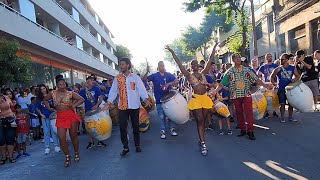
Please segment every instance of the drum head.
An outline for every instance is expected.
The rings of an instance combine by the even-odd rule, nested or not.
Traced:
[[[302,83],[302,81],[300,80],[289,84],[285,87],[285,90],[291,90]]]
[[[160,99],[161,104],[162,103],[164,103],[170,101],[172,98],[173,100],[174,95],[175,97],[178,92],[176,91],[171,91],[167,93]]]

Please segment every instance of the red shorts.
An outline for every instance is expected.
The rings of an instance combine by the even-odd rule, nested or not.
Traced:
[[[71,123],[74,122],[80,122],[81,120],[79,116],[73,111],[75,110],[69,109],[67,110],[57,111],[56,127],[65,128],[69,129],[71,127]]]

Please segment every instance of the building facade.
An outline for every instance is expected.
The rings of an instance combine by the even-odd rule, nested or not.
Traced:
[[[0,36],[10,40],[17,40],[20,45],[20,50],[17,54],[22,54],[27,52],[31,57],[34,68],[47,69],[42,76],[35,76],[34,83],[42,83],[53,84],[53,78],[57,73],[61,73],[72,84],[85,80],[86,75],[93,73],[102,78],[111,78],[116,75],[117,71],[118,61],[114,53],[116,50],[116,46],[112,39],[113,35],[108,28],[86,0],[11,0],[12,3],[8,4],[4,0],[0,0],[0,14],[1,18],[0,31]]]
[[[318,12],[320,8],[320,0],[265,0],[255,12],[258,55],[259,60],[263,61],[265,53],[269,53],[273,54],[274,59],[279,58],[280,55],[285,52],[290,53],[294,53],[299,49],[304,49],[309,55],[315,50],[320,49],[320,13]],[[250,45],[250,56],[254,58],[252,42]]]

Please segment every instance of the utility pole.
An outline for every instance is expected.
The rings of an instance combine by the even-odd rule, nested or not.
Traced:
[[[258,55],[257,40],[256,28],[255,21],[254,6],[253,0],[250,0],[251,5],[251,9],[252,23],[252,27],[253,35],[252,40],[253,38],[253,43],[254,57],[257,57]]]

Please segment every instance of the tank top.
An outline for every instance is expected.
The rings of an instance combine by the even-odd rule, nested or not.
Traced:
[[[54,106],[62,105],[65,106],[72,106],[72,91],[67,91],[67,96],[64,98],[58,100],[57,97],[57,92],[58,91],[54,90],[52,92],[52,97],[54,102]]]
[[[20,115],[18,117],[18,114],[16,118],[17,126],[17,132],[20,133],[28,133],[28,131],[27,118],[25,114]]]
[[[295,67],[291,65],[287,66],[289,67],[285,67],[281,66],[279,72],[277,73],[278,83],[278,89],[281,90],[285,90],[285,88],[288,84],[292,82],[293,74],[294,76],[294,71]]]

